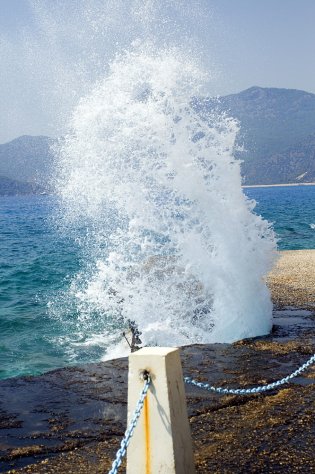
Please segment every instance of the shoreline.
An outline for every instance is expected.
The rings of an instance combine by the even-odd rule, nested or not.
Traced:
[[[97,474],[109,470],[126,428],[127,406],[127,358],[56,369],[35,377],[16,377],[0,381],[1,434],[0,439],[0,471],[10,474],[42,474],[57,473]],[[285,472],[297,472],[302,461],[305,472],[313,472],[315,465],[313,450],[314,439],[313,428],[315,365],[290,383],[265,396],[261,394],[250,397],[222,396],[201,392],[197,387],[187,386],[187,406],[192,435],[196,474],[208,472],[231,472],[235,473],[252,472],[278,472],[279,464]],[[315,249],[282,251],[267,279],[274,306],[273,330],[270,334],[229,344],[194,344],[180,348],[184,374],[213,382],[216,386],[254,386],[281,379],[296,369],[315,352]]]
[[[304,309],[308,309],[315,310],[315,249],[309,249],[307,250],[284,250],[278,252],[279,257],[270,273],[267,276],[267,284],[270,290],[273,304],[275,309],[288,306]]]
[[[311,182],[309,183],[292,183],[274,184],[265,184],[247,185],[242,185],[242,188],[257,188],[276,187],[288,187],[307,186],[315,186],[315,182]]]
[[[15,378],[0,382],[1,417],[0,456],[0,471],[10,474],[67,474],[75,472],[79,474],[108,472],[126,429],[128,380],[127,357],[115,360],[54,370],[40,376]],[[289,384],[265,395],[239,396],[232,395],[218,396],[189,385],[185,387],[189,422],[191,428],[196,474],[208,472],[232,472],[236,474],[247,472],[266,472],[278,472],[279,462],[285,472],[297,472],[302,461],[306,472],[313,472],[315,461],[313,453],[314,434],[313,427],[315,367],[311,367]],[[315,326],[314,313],[289,310],[276,311],[272,334],[257,338],[241,340],[232,344],[197,344],[181,347],[181,361],[185,375],[211,381],[217,386],[251,387],[282,379],[302,364],[314,353],[315,341]]]

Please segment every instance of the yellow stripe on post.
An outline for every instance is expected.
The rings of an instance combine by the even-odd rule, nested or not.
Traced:
[[[145,447],[146,471],[145,469],[146,474],[150,474],[151,472],[151,461],[150,440],[150,424],[149,403],[149,395],[148,393],[144,401],[144,422],[145,438],[144,443],[145,441]]]

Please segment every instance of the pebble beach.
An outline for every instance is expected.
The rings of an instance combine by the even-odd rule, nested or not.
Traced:
[[[315,308],[315,250],[295,250],[293,251],[285,251],[279,252],[279,258],[273,270],[266,279],[272,295],[272,299],[275,307],[283,307],[288,306],[304,308]]]

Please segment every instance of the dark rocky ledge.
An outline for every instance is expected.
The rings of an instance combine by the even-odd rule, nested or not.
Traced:
[[[119,359],[112,361],[56,370],[38,377],[22,377],[0,381],[0,472],[39,473],[103,473],[108,471],[125,429],[127,390],[127,359]],[[314,440],[315,430],[314,418],[315,408],[314,386],[315,366],[277,391],[251,396],[222,396],[209,393],[187,385],[187,401],[193,439],[197,473],[230,473],[315,472]],[[193,345],[182,348],[182,362],[185,375],[190,375],[200,380],[223,386],[251,386],[276,380],[295,370],[315,352],[315,312],[289,309],[275,312],[273,332],[270,336],[242,341],[234,344]]]

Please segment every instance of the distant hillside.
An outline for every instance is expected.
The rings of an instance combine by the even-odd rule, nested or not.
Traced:
[[[243,171],[245,175],[245,180],[246,184],[263,184],[300,183],[315,182],[315,133],[307,137],[302,141],[295,144],[281,151],[266,156],[265,159],[257,159],[252,162],[247,162],[243,163]]]
[[[304,91],[285,89],[253,87],[239,93],[219,98],[200,99],[195,101],[196,108],[201,114],[215,109],[237,119],[240,125],[240,133],[238,137],[238,144],[243,146],[243,151],[237,151],[237,157],[243,160],[242,173],[244,184],[266,184],[315,182],[315,95]],[[18,189],[23,189],[22,183],[28,183],[30,192],[40,192],[50,189],[49,183],[53,167],[53,158],[50,147],[55,141],[45,136],[35,137],[23,136],[0,146],[0,194],[7,193],[19,193]],[[4,177],[12,181],[4,181]],[[20,182],[15,185],[13,181]]]
[[[49,178],[51,171],[53,160],[50,150],[51,139],[43,136],[22,136],[8,143],[0,145],[0,176],[2,176],[16,181],[33,184],[34,189],[49,188]]]
[[[6,177],[0,176],[0,196],[24,195],[29,194],[37,194],[45,191],[39,186],[28,183],[17,181]]]
[[[244,151],[237,153],[238,158],[243,159],[242,170],[245,184],[253,184],[268,183],[272,184],[288,182],[307,182],[314,181],[314,144],[315,122],[315,95],[303,91],[287,89],[253,87],[242,92],[214,99],[210,98],[199,102],[199,107],[203,110],[215,109],[225,112],[239,121],[241,129],[237,142],[244,147]]]

